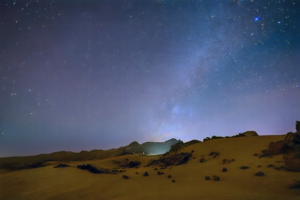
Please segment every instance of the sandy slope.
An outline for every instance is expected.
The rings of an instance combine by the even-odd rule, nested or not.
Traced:
[[[255,153],[260,153],[262,149],[265,149],[270,142],[284,139],[284,136],[260,136],[258,137],[249,137],[218,139],[192,145],[185,148],[181,151],[188,152],[194,150],[193,156],[197,159],[191,159],[187,164],[171,167],[159,171],[164,171],[165,175],[157,175],[157,171],[154,171],[153,167],[144,167],[128,169],[121,174],[94,174],[75,168],[79,164],[85,164],[89,163],[97,167],[113,169],[116,165],[112,164],[111,160],[122,160],[126,158],[130,160],[137,160],[141,161],[143,167],[151,159],[155,159],[160,156],[143,156],[129,155],[101,160],[94,160],[74,162],[68,162],[73,167],[67,168],[52,168],[56,163],[52,161],[52,165],[46,167],[35,169],[31,169],[4,173],[0,174],[0,199],[15,200],[30,199],[28,200],[43,199],[70,199],[74,200],[79,199],[102,199],[100,200],[113,199],[170,199],[174,200],[179,199],[228,199],[233,200],[241,199],[245,200],[272,199],[284,200],[289,199],[300,199],[300,190],[292,190],[287,188],[294,178],[300,179],[300,173],[282,170],[277,170],[273,168],[267,168],[267,165],[272,164],[279,166],[283,165],[275,161],[282,161],[282,156],[273,156],[273,158],[259,158],[252,155]],[[211,176],[216,175],[220,176],[221,181],[203,180],[206,175]],[[213,158],[207,155],[212,151],[216,151],[220,152],[220,156]],[[222,159],[232,159],[236,160],[227,164],[222,164]],[[259,171],[265,172],[265,176],[261,177],[253,175]],[[210,160],[203,163],[199,162],[201,155]],[[251,167],[248,169],[241,170],[240,167],[245,165]],[[141,176],[146,170],[150,175],[147,177]],[[128,180],[123,179],[122,174],[130,176]],[[227,168],[228,172],[220,172],[223,167]],[[173,177],[171,179],[167,178],[169,174]],[[256,167],[259,165],[263,166],[260,168]],[[139,175],[134,173],[139,171]],[[175,178],[175,183],[171,182]]]

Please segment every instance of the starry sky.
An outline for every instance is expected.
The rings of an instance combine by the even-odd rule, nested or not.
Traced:
[[[133,141],[141,143],[149,141],[161,142],[173,138],[181,139],[185,142],[194,139],[202,140],[208,136],[230,136],[249,130],[254,130],[260,135],[275,135],[295,131],[295,121],[300,119],[300,1],[294,0],[122,0],[0,0],[0,157],[34,155],[59,151],[74,151],[116,148],[127,145]]]

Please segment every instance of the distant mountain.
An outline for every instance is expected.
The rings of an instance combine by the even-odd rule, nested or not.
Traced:
[[[146,142],[142,144],[139,144],[139,143],[135,141],[131,143],[127,146],[125,146],[125,150],[124,150],[123,154],[146,154],[163,154],[170,150],[170,149],[172,145],[183,141],[173,138],[163,142]]]
[[[64,151],[54,152],[50,154],[41,154],[33,156],[20,156],[8,157],[0,158],[0,169],[7,168],[8,165],[12,168],[23,168],[25,163],[26,164],[39,162],[56,161],[66,162],[71,161],[79,161],[97,159],[101,159],[129,154],[137,153],[152,154],[162,154],[170,150],[171,145],[175,144],[181,141],[173,138],[164,142],[147,142],[140,144],[135,141],[131,143],[127,146],[116,149],[104,150],[99,150],[83,151],[76,153],[69,151]]]

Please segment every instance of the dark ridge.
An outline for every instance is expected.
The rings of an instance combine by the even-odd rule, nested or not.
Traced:
[[[151,165],[158,165],[162,167],[166,167],[174,165],[180,165],[185,163],[188,162],[189,158],[193,156],[192,155],[191,153],[186,153],[182,152],[178,154],[176,153],[170,153],[166,155],[164,155],[157,160],[150,160],[150,162],[145,166],[147,167]]]

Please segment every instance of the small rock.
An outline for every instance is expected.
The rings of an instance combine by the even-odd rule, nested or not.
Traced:
[[[149,176],[148,172],[146,172],[148,171],[144,172],[143,176]]]
[[[222,172],[227,172],[227,168],[226,170],[225,166],[222,170]]]
[[[137,174],[138,174],[138,172],[134,173]]]
[[[259,176],[264,176],[264,173],[262,172],[258,172],[254,175]]]
[[[262,166],[260,165],[256,166],[260,168]]]
[[[259,156],[261,154],[255,153],[254,156]]]
[[[119,164],[120,167],[125,168],[130,168],[137,167],[141,164],[140,161],[130,161],[130,163],[128,159],[126,159],[122,161],[123,162]]]
[[[219,178],[221,177],[217,176],[214,175],[213,177],[214,181],[219,181],[221,179]]]
[[[171,178],[171,175],[168,175],[168,178]]]
[[[206,161],[205,158],[201,158],[200,161],[200,163],[202,163]]]
[[[300,181],[294,180],[293,183],[292,182],[289,186],[289,189],[296,189],[300,188]]]
[[[190,152],[193,153],[195,151],[193,150]]]
[[[175,180],[172,180],[172,182],[175,182]]]
[[[239,168],[241,169],[248,169],[250,167],[246,166],[242,166],[242,167]]]
[[[121,176],[125,179],[126,179],[130,178],[126,175]]]
[[[159,169],[157,168],[154,169],[155,171]]]
[[[274,165],[273,164],[269,164],[267,167],[267,168],[274,167]]]
[[[158,171],[157,174],[158,175],[163,175],[165,173],[163,172]]]
[[[209,176],[205,176],[205,180],[210,180],[210,177]]]

